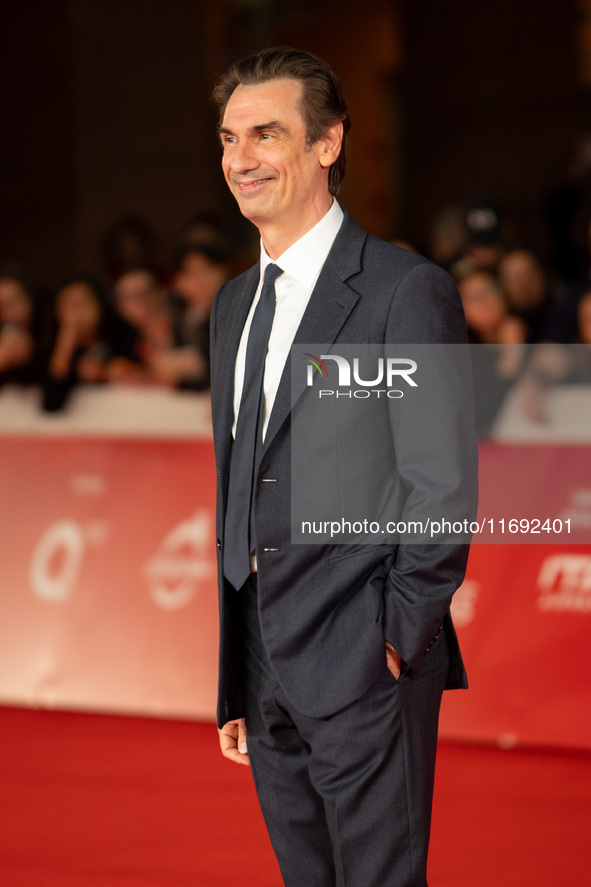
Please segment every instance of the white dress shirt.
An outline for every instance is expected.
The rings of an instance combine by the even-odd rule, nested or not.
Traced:
[[[236,359],[234,382],[234,420],[232,433],[235,437],[236,426],[243,386],[247,343],[253,315],[260,296],[264,276],[267,264],[276,263],[284,272],[275,283],[276,307],[265,364],[264,379],[265,411],[263,427],[263,441],[266,433],[270,416],[288,354],[321,270],[326,260],[343,220],[343,212],[335,199],[330,209],[318,223],[274,261],[267,255],[261,240],[260,279],[243,331]]]

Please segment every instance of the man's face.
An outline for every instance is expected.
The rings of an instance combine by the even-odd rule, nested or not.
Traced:
[[[252,86],[239,85],[228,100],[220,130],[223,152],[222,166],[226,181],[244,216],[260,228],[267,226],[279,227],[284,232],[297,234],[300,229],[306,230],[312,218],[325,213],[331,201],[328,192],[328,170],[324,143],[320,140],[311,146],[307,146],[305,125],[298,106],[303,85],[292,79],[279,79]]]

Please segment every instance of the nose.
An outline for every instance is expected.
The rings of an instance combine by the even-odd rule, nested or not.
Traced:
[[[236,143],[226,149],[224,160],[228,167],[229,171],[240,175],[244,175],[258,167],[260,162],[248,140]]]

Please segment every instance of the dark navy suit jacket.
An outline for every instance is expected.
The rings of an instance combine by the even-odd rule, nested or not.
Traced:
[[[310,717],[327,717],[361,696],[384,671],[384,638],[396,648],[408,673],[420,673],[434,643],[448,642],[451,656],[447,687],[466,687],[466,675],[449,612],[451,597],[464,578],[468,545],[291,545],[290,363],[288,359],[278,390],[256,474],[253,494],[257,547],[259,612],[263,641],[279,682],[295,708]],[[443,270],[418,255],[372,237],[345,212],[345,218],[317,282],[295,338],[295,343],[465,343],[465,320],[455,284]],[[220,610],[219,725],[243,714],[234,610],[237,594],[222,577],[223,531],[232,441],[234,367],[241,334],[259,279],[259,264],[222,287],[214,302],[211,321],[212,409],[218,483],[217,528]],[[412,434],[401,431],[396,442],[397,461],[394,467],[412,486],[438,486],[444,499],[460,501],[468,514],[474,513],[477,457],[470,390],[449,391],[449,401],[439,413],[445,417],[427,438],[433,442],[417,451]],[[440,459],[429,459],[428,445],[450,451],[442,475]]]

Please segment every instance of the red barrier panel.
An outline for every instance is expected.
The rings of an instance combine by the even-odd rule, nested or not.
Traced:
[[[0,699],[11,703],[212,718],[215,708],[217,657],[217,606],[214,515],[215,473],[211,441],[19,438],[0,437],[1,544],[0,577]]]
[[[467,667],[471,691],[446,693],[442,704],[441,735],[448,738],[493,741],[503,744],[536,743],[591,749],[591,649],[589,639],[591,624],[591,544],[568,544],[570,540],[588,539],[591,526],[591,460],[588,446],[563,446],[501,445],[483,441],[480,448],[480,492],[479,521],[495,516],[495,536],[511,544],[486,544],[481,541],[492,536],[476,535],[471,549],[466,579],[452,601],[452,612]],[[511,518],[516,532],[521,518],[530,526],[538,518],[535,535],[508,531]],[[518,544],[525,537],[531,543],[539,539],[547,544]],[[504,534],[499,537],[499,522],[504,514]],[[570,520],[570,535],[564,529]]]
[[[215,472],[203,401],[157,400],[165,421],[151,434],[130,412],[128,395],[116,392],[117,426],[99,437],[93,428],[75,434],[73,417],[39,420],[33,409],[23,420],[0,410],[4,424],[0,438],[0,700],[9,703],[213,719],[215,704],[217,661],[217,607],[214,517]],[[444,694],[440,735],[452,739],[538,743],[591,749],[591,654],[588,643],[591,614],[591,545],[570,545],[545,533],[546,544],[475,544],[472,548],[466,581],[454,598],[453,613],[467,665],[471,689]],[[588,446],[553,445],[484,444],[481,451],[482,498],[479,518],[569,518],[579,534],[591,528],[591,463]],[[506,512],[499,491],[514,493],[515,513]],[[108,414],[106,393],[98,391],[96,403]],[[81,401],[81,413],[96,420],[96,412]],[[137,397],[147,408],[148,394]],[[519,533],[506,540],[519,543]]]
[[[582,546],[504,546],[472,546],[466,581],[453,598],[452,611],[469,674],[470,691],[445,693],[441,716],[441,735],[450,738],[495,741],[508,746],[518,743],[540,743],[577,748],[591,748],[591,652],[589,648],[589,626],[591,610],[591,550]]]

